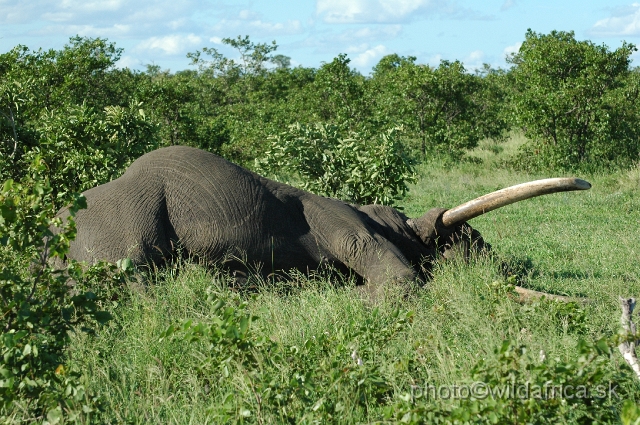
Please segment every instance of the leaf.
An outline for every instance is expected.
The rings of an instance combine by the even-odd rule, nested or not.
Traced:
[[[48,411],[47,414],[47,419],[46,424],[54,425],[60,423],[62,420],[63,415],[60,406],[57,406],[53,409]]]
[[[98,311],[94,313],[94,317],[97,322],[101,324],[105,324],[109,321],[113,319],[113,317],[110,312],[104,311]]]

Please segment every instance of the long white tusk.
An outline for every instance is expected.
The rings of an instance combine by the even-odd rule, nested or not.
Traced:
[[[445,226],[449,226],[466,221],[490,211],[523,200],[542,195],[565,191],[582,190],[586,190],[591,188],[591,184],[584,180],[576,178],[549,178],[520,184],[509,187],[487,194],[446,211],[442,217],[442,221]]]

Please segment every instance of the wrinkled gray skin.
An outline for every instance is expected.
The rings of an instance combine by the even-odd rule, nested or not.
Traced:
[[[246,271],[246,267],[261,267],[264,274],[295,269],[306,272],[327,263],[344,272],[353,271],[369,284],[378,285],[388,281],[408,281],[425,277],[432,260],[437,256],[436,237],[443,246],[439,248],[440,254],[447,254],[452,241],[465,246],[484,246],[479,234],[466,224],[447,229],[441,224],[442,209],[432,209],[419,219],[410,219],[391,207],[376,205],[354,206],[335,199],[325,198],[257,175],[213,154],[190,147],[174,146],[153,151],[136,160],[120,178],[85,192],[88,207],[76,215],[77,237],[72,243],[67,257],[90,263],[99,260],[116,261],[127,256],[137,265],[151,263],[160,264],[174,255],[179,246],[183,254],[215,261],[236,256],[246,261],[229,260],[224,264],[233,270]],[[66,217],[69,211],[63,208],[58,216]]]

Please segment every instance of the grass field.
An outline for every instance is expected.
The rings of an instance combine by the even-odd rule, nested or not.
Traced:
[[[87,386],[101,395],[107,413],[99,419],[115,423],[395,423],[430,423],[452,419],[477,423],[560,423],[589,422],[599,414],[604,422],[618,422],[622,400],[639,398],[638,385],[617,351],[610,356],[586,345],[618,333],[620,313],[617,296],[640,296],[640,169],[609,174],[580,176],[594,184],[590,191],[549,195],[515,204],[474,219],[471,223],[493,247],[493,254],[463,262],[438,263],[432,281],[408,292],[393,288],[377,306],[361,299],[351,283],[301,277],[275,287],[265,282],[256,293],[237,293],[231,289],[227,275],[185,262],[147,277],[147,286],[134,285],[121,291],[111,307],[115,319],[95,336],[75,335],[71,357],[90,377]],[[414,217],[432,207],[451,207],[490,191],[531,180],[559,175],[534,175],[511,171],[498,164],[516,148],[520,140],[512,138],[497,155],[485,145],[472,154],[483,159],[482,165],[470,161],[449,168],[429,163],[419,168],[420,177],[402,204],[407,214]],[[428,386],[467,386],[479,381],[494,385],[512,382],[541,382],[546,379],[555,383],[595,385],[615,381],[618,394],[596,402],[528,397],[500,400],[426,396]],[[537,290],[589,299],[586,303],[567,304],[543,300],[520,304],[510,294],[509,282]]]

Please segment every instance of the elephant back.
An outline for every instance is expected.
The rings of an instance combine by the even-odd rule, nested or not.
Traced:
[[[265,186],[263,178],[212,153],[185,146],[173,146],[151,152],[136,160],[123,176],[131,175],[142,184],[145,179],[161,176],[168,220],[179,244],[191,254],[216,259],[239,247],[244,247],[249,258],[261,258],[268,249],[268,235],[282,234],[282,229],[270,229],[275,221],[264,219],[273,216],[286,215],[286,211],[277,211],[283,205]]]

